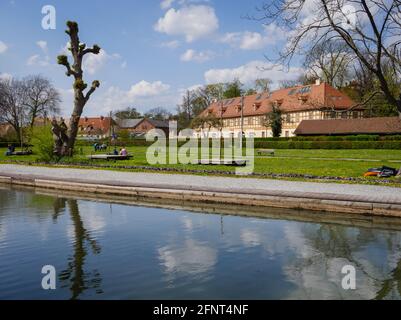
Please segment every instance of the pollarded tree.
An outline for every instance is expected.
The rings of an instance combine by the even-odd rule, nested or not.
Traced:
[[[68,49],[71,53],[73,61],[72,65],[70,64],[66,55],[62,55],[58,56],[58,64],[65,66],[67,70],[66,74],[68,77],[73,76],[74,78],[73,88],[74,92],[74,108],[69,123],[67,134],[67,145],[62,148],[60,152],[60,156],[72,156],[78,131],[79,121],[85,106],[91,96],[100,85],[98,80],[93,81],[91,87],[87,90],[88,86],[83,79],[83,73],[82,64],[84,56],[88,54],[99,54],[101,49],[98,45],[95,45],[91,48],[86,48],[85,44],[80,42],[78,33],[79,33],[78,23],[69,21],[67,23],[68,30],[66,32],[70,38],[70,46]]]

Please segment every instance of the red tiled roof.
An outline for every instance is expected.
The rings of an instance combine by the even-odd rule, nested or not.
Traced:
[[[347,95],[325,83],[319,85],[297,86],[295,87],[277,90],[270,93],[255,94],[244,98],[244,116],[263,115],[270,111],[273,103],[278,103],[282,112],[293,112],[320,109],[324,107],[333,108],[340,110],[348,109],[356,104]],[[200,116],[204,116],[212,112],[215,116],[220,117],[220,110],[223,109],[222,118],[234,118],[240,116],[241,97],[233,99],[227,99],[212,103]]]
[[[100,133],[105,134],[109,132],[110,130],[111,125],[114,121],[109,117],[90,117],[92,118],[85,117],[81,117],[79,123],[79,127],[83,129],[83,131],[89,131],[96,134]]]
[[[346,119],[315,120],[305,120],[300,123],[294,133],[297,135],[335,135],[358,134],[401,134],[401,121],[399,117],[383,117],[379,118]]]

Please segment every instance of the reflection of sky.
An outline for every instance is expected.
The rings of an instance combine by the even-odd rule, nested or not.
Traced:
[[[343,226],[320,223],[306,223],[282,220],[249,218],[195,213],[183,211],[116,205],[78,200],[79,214],[84,227],[101,246],[100,254],[85,256],[85,271],[98,269],[103,279],[102,286],[106,298],[214,298],[293,299],[297,298],[332,299],[372,299],[401,259],[401,232]],[[31,194],[9,192],[8,204],[4,201],[0,206],[0,269],[11,278],[24,274],[21,289],[35,294],[22,297],[36,298],[44,295],[36,295],[37,283],[32,280],[35,272],[43,262],[51,262],[64,269],[71,251],[70,245],[75,238],[73,225],[69,214],[62,214],[54,222],[53,217],[52,199],[36,198]],[[357,290],[352,292],[341,290],[341,268],[347,264],[355,265],[357,270]],[[389,296],[396,299],[399,295],[394,289]],[[86,292],[84,297],[98,297],[92,292]],[[4,279],[0,276],[0,288]]]
[[[163,247],[158,250],[161,263],[165,268],[165,272],[170,273],[180,273],[178,272],[193,274],[209,272],[214,266],[217,260],[217,253],[216,249],[203,245],[192,239],[187,239],[184,243],[177,247],[173,246],[167,246]]]

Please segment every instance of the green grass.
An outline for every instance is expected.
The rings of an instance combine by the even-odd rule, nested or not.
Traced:
[[[255,173],[262,173],[287,174],[303,174],[321,176],[348,177],[358,177],[363,179],[363,174],[368,168],[377,167],[384,165],[397,168],[401,167],[401,150],[292,150],[276,150],[276,155],[273,157],[269,156],[263,157],[256,156],[255,161]],[[77,155],[72,159],[63,160],[62,162],[71,165],[79,163],[84,163],[105,164],[113,166],[113,169],[124,169],[123,166],[150,166],[146,159],[146,153],[147,147],[129,147],[128,151],[135,156],[133,159],[128,161],[116,161],[118,162],[98,160],[90,161],[85,157],[93,152],[92,147],[82,147],[83,155]],[[235,168],[226,166],[217,166],[170,164],[164,165],[155,165],[150,167],[176,168],[178,169],[201,170],[212,170],[228,172],[236,170]],[[37,155],[25,156],[19,156],[5,157],[5,149],[0,149],[0,162],[5,162],[9,160],[17,160],[23,162],[36,162]],[[373,178],[364,178],[365,183],[372,183]],[[397,179],[393,182],[398,184]]]

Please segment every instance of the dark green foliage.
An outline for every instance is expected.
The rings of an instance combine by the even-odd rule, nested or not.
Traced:
[[[266,127],[270,127],[272,129],[273,137],[277,138],[281,136],[282,130],[282,126],[283,122],[282,113],[279,107],[274,105],[272,105],[272,111],[266,114],[266,119],[264,124]]]

